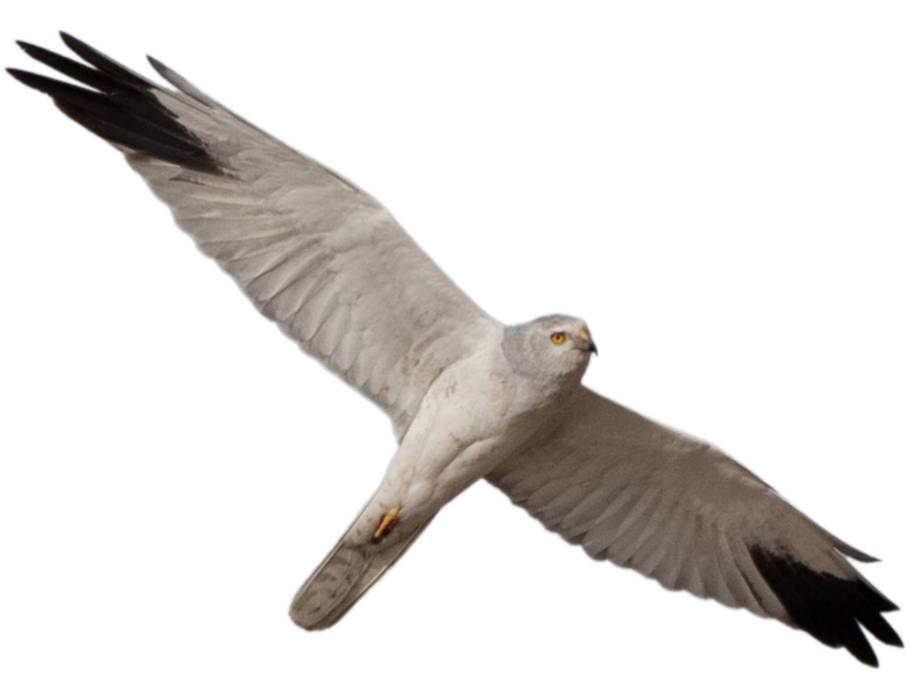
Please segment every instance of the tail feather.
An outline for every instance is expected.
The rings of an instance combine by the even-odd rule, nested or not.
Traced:
[[[431,518],[414,526],[399,525],[379,543],[372,542],[365,531],[358,531],[357,526],[362,522],[359,516],[336,546],[303,585],[293,599],[289,612],[292,619],[298,626],[308,630],[315,630],[327,628],[335,624],[400,557],[430,522]]]

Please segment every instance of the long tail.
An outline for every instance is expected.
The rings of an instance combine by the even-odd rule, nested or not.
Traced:
[[[297,592],[289,609],[290,616],[297,625],[308,630],[326,629],[336,623],[362,596],[399,558],[431,521],[432,516],[420,524],[410,525],[398,524],[381,541],[373,541],[372,536],[373,530],[369,528],[369,510],[367,506],[356,519],[337,544]]]

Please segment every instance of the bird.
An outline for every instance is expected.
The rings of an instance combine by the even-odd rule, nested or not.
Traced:
[[[582,377],[597,348],[585,320],[558,313],[507,326],[480,308],[429,258],[379,202],[342,175],[296,151],[228,109],[161,62],[148,56],[151,66],[169,86],[157,84],[64,31],[60,37],[78,60],[20,40],[24,53],[72,81],[14,68],[7,71],[22,84],[49,95],[60,112],[117,148],[203,252],[232,277],[258,310],[308,353],[379,406],[390,417],[397,443],[380,485],[335,546],[295,594],[288,614],[304,630],[326,629],[339,621],[400,557],[446,504],[480,479],[493,484],[546,527],[594,558],[638,571],[670,590],[680,590],[801,629],[828,647],[844,648],[863,664],[879,666],[866,632],[885,644],[902,647],[902,640],[883,615],[898,608],[851,564],[877,561],[819,526],[765,482],[713,445],[650,419],[583,386]]]

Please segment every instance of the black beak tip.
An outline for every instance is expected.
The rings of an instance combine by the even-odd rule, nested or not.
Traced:
[[[598,355],[598,350],[594,342],[590,340],[588,349],[590,353],[597,355]]]

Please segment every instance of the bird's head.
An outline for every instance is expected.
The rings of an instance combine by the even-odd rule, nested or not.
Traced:
[[[502,345],[506,357],[515,369],[533,375],[546,375],[556,378],[580,378],[584,372],[591,354],[597,354],[597,349],[586,324],[582,319],[564,315],[548,315],[523,324],[507,327]]]

